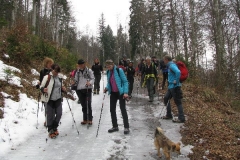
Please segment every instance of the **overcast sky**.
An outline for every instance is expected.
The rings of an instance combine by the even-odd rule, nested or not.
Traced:
[[[110,25],[113,31],[114,35],[116,35],[117,31],[117,24],[122,24],[125,33],[125,26],[127,31],[128,29],[129,16],[130,12],[129,10],[130,4],[129,0],[69,0],[69,2],[71,2],[73,12],[73,16],[75,17],[78,30],[83,31],[86,33],[88,31],[89,34],[97,35],[98,33],[98,23],[102,13],[104,14],[106,22],[105,23],[106,25]]]

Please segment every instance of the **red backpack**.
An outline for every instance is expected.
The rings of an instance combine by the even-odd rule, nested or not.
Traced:
[[[188,78],[189,74],[188,70],[186,66],[182,61],[178,61],[177,63],[176,61],[176,64],[178,67],[181,73],[180,78],[180,82],[182,83],[183,82]]]

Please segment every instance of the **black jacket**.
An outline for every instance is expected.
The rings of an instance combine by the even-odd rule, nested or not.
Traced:
[[[128,67],[126,68],[127,76],[128,78],[133,77],[134,77],[135,73],[135,69],[132,67]]]
[[[92,66],[92,70],[95,76],[96,75],[101,75],[101,73],[103,70],[102,64],[101,66],[98,62],[96,65],[96,63]]]
[[[51,71],[51,69],[47,69],[45,68],[40,71],[40,75],[39,80],[41,84],[42,81],[44,76],[49,74]]]
[[[142,74],[148,75],[149,74],[155,74],[153,75],[157,76],[157,72],[155,64],[154,65],[153,61],[149,67],[148,66],[146,63],[142,71]]]
[[[44,70],[43,68],[40,72],[40,75],[39,80],[41,85],[43,79],[45,75],[48,75],[51,71],[51,69],[44,68]],[[36,87],[38,90],[40,86],[38,85],[36,85]]]

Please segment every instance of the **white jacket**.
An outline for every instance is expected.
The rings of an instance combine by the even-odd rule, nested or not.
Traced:
[[[83,71],[82,73],[79,69],[76,73],[74,79],[77,83],[77,90],[87,89],[86,84],[88,80],[89,80],[89,81],[91,85],[92,86],[88,86],[88,89],[92,88],[94,83],[95,78],[92,70],[86,67]]]
[[[46,95],[46,93],[42,93],[41,97],[41,101],[46,102],[48,102],[51,96],[53,90],[54,80],[52,73],[51,71],[49,74],[51,76],[50,79],[48,86],[47,85],[48,91]],[[48,80],[48,75],[44,76],[44,77],[40,86],[40,89],[43,90]]]

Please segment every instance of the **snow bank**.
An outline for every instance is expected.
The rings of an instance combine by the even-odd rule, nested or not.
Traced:
[[[19,87],[24,87],[21,84],[21,79],[13,74],[13,72],[17,72],[21,73],[21,70],[18,69],[12,66],[11,66],[4,64],[0,59],[0,80],[7,81],[8,81],[8,83],[16,85]]]

